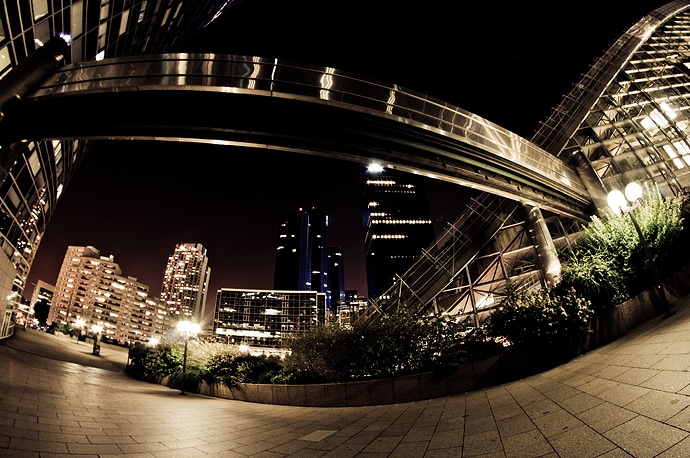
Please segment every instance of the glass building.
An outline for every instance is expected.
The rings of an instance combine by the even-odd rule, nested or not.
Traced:
[[[313,208],[308,210],[299,209],[298,211],[281,213],[275,261],[274,280],[274,288],[278,290],[315,291],[327,293],[329,289],[328,230],[328,215],[322,210]]]
[[[290,334],[309,329],[314,326],[324,323],[326,315],[326,294],[313,291],[282,291],[248,290],[223,288],[217,291],[213,334],[216,340],[254,348],[280,348],[284,346],[284,341]]]
[[[414,262],[435,239],[435,234],[423,185],[418,178],[412,175],[387,170],[379,172],[369,172],[365,182],[364,195],[365,254],[366,258],[368,297],[375,300],[394,283]]]

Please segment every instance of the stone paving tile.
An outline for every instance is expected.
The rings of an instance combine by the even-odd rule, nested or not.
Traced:
[[[685,372],[669,370],[660,371],[660,372],[640,385],[643,387],[655,390],[664,391],[674,393],[680,393],[686,388],[690,387],[690,372]]]
[[[659,371],[651,369],[633,367],[612,378],[615,381],[630,385],[641,385],[654,376],[659,374]]]
[[[603,392],[599,393],[597,396],[604,400],[620,406],[624,406],[643,396],[651,391],[650,389],[625,384],[617,383],[616,385]]]
[[[556,435],[561,434],[565,431],[582,426],[583,423],[575,416],[563,410],[558,410],[532,420],[546,438],[550,438]]]
[[[470,416],[466,417],[464,426],[460,431],[464,430],[464,434],[469,435],[477,434],[496,429],[496,423],[494,417],[491,415],[487,415],[480,417],[472,417]]]
[[[651,391],[623,407],[635,412],[660,421],[665,421],[676,415],[690,405],[690,397],[660,391]]]
[[[418,442],[414,443],[401,443],[388,455],[392,458],[415,458],[424,456],[428,446],[428,442]]]
[[[671,342],[666,349],[665,354],[671,354],[686,355],[690,353],[690,342],[683,339],[679,339],[681,340]]]
[[[414,427],[402,438],[401,443],[418,442],[429,442],[434,436],[435,432],[435,428],[428,426],[422,427]]]
[[[535,428],[509,437],[502,436],[502,441],[506,456],[513,457],[539,457],[555,451],[547,439]]]
[[[497,428],[503,440],[509,437],[532,431],[538,429],[534,423],[524,412],[513,417],[505,418],[496,421]]]
[[[597,396],[601,393],[620,385],[616,382],[611,380],[589,376],[580,377],[574,376],[571,385],[593,396]]]
[[[579,393],[567,399],[558,402],[559,406],[572,414],[576,415],[599,405],[604,402],[604,401],[587,393],[579,392]]]
[[[434,434],[432,438],[429,443],[428,449],[431,450],[446,449],[450,449],[460,447],[463,445],[464,436],[461,431],[459,432],[451,431],[447,431],[439,434]]]
[[[656,369],[655,366],[669,356],[666,354],[654,354],[650,355],[637,355],[628,362],[629,367],[641,368]]]
[[[690,456],[690,438],[687,438],[671,447],[657,456],[656,458],[669,458],[686,457]]]
[[[573,458],[592,458],[597,457],[616,448],[614,444],[586,425],[582,424],[580,426],[573,428],[549,438],[550,443],[559,456]]]
[[[653,457],[663,452],[688,437],[689,433],[642,416],[637,416],[631,420],[604,433],[604,436],[620,448],[637,458]]]
[[[604,433],[629,421],[637,416],[635,413],[616,405],[605,402],[576,415],[581,421],[600,433]]]
[[[462,457],[473,457],[483,455],[487,453],[496,453],[504,451],[502,442],[497,430],[493,430],[478,434],[468,435],[464,438],[463,450]]]

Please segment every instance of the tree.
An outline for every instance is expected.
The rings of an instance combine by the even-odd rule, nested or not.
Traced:
[[[34,308],[34,316],[38,321],[41,325],[46,325],[50,308],[50,304],[46,300],[42,299],[35,303]]]

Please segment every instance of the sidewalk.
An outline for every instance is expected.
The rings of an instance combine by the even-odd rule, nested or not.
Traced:
[[[183,396],[170,388],[129,379],[123,371],[127,355],[104,347],[100,357],[90,355],[91,345],[33,331],[18,331],[16,336],[0,346],[0,456],[5,457],[175,457],[562,457],[690,457],[690,295],[675,303],[676,313],[668,319],[654,318],[612,343],[547,372],[503,385],[450,397],[401,404],[367,407],[321,408],[278,406],[231,401],[190,394]],[[71,355],[60,360],[60,348]]]

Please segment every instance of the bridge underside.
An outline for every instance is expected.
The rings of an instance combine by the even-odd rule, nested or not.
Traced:
[[[296,75],[294,66],[234,57],[223,67],[224,71],[241,71],[244,78],[216,77],[218,57],[151,56],[144,62],[118,59],[77,67],[65,67],[22,101],[9,108],[0,130],[0,144],[47,139],[147,139],[203,142],[275,149],[367,163],[375,160],[390,168],[417,173],[531,204],[572,218],[585,219],[593,212],[592,203],[577,174],[567,165],[518,137],[473,115],[395,87],[389,88],[345,75],[307,68]],[[325,76],[336,81],[331,89],[323,89]],[[253,67],[254,80],[246,77],[248,61]],[[200,86],[199,72],[210,73]]]

